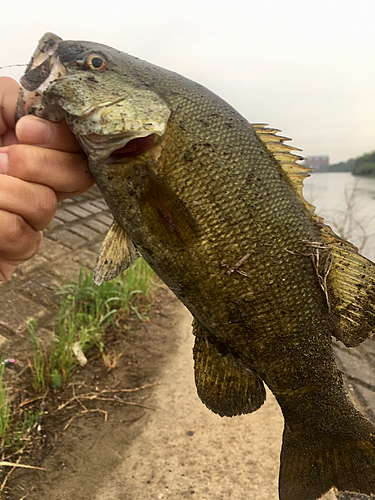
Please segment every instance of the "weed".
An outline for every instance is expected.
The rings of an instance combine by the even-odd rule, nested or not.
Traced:
[[[32,374],[32,385],[35,392],[38,393],[45,391],[46,367],[46,362],[45,357],[35,330],[36,326],[35,320],[31,320],[27,326],[30,335],[32,347],[33,362],[32,363],[28,360],[29,364]]]
[[[0,454],[3,465],[15,466],[14,457],[19,457],[39,440],[44,439],[38,431],[38,426],[49,398],[47,395],[50,388],[58,390],[68,383],[77,365],[78,352],[84,360],[84,352],[94,348],[100,351],[104,364],[109,372],[116,368],[122,355],[121,351],[105,346],[106,328],[111,325],[118,326],[118,320],[133,312],[142,319],[153,290],[152,283],[154,274],[143,260],[139,259],[131,269],[111,282],[105,282],[100,288],[94,284],[92,274],[81,268],[77,284],[67,285],[61,289],[61,299],[60,306],[56,319],[53,338],[49,348],[43,348],[38,338],[36,322],[32,320],[27,324],[31,343],[32,353],[28,362],[31,370],[33,391],[39,395],[31,398],[27,389],[27,400],[23,399],[24,392],[12,398],[12,409],[8,389],[2,384],[5,364],[0,362]],[[63,429],[67,428],[73,419],[89,412],[103,412],[107,419],[107,412],[99,409],[85,409],[70,419]],[[9,477],[8,473],[2,483],[3,489]]]
[[[132,311],[141,319],[146,319],[139,310],[142,299],[149,298],[152,292],[153,272],[143,259],[139,259],[132,267],[120,276],[110,282],[105,282],[99,287],[93,283],[93,274],[81,268],[77,284],[65,285],[61,290],[62,297],[55,325],[55,334],[47,356],[43,353],[35,331],[35,325],[33,321],[28,324],[33,350],[33,363],[29,362],[33,377],[33,387],[35,392],[41,392],[49,385],[56,389],[60,389],[64,383],[68,382],[77,365],[76,348],[83,353],[94,347],[98,348],[106,361],[104,353],[104,340],[106,327],[113,322],[115,316],[121,315],[126,316]],[[118,359],[107,359],[109,369],[113,369],[117,365]]]
[[[4,372],[5,366],[4,359],[1,359],[0,362],[0,438],[4,438],[6,436],[9,424],[10,418],[10,414],[11,406],[9,396],[9,390],[5,385],[3,379]]]
[[[61,302],[59,313],[55,325],[55,331],[48,358],[48,372],[50,382],[53,388],[60,389],[64,382],[68,382],[73,371],[76,365],[76,360],[73,349],[74,343],[76,339],[78,325],[75,317],[74,300],[73,301],[73,307],[69,309],[69,305],[65,299]]]
[[[12,433],[14,438],[12,440],[18,450],[22,445],[22,444],[27,438],[31,430],[35,426],[39,423],[44,413],[33,410],[29,410],[24,412],[23,416],[23,420],[14,425],[14,429]]]
[[[123,352],[118,352],[114,350],[110,352],[103,352],[102,355],[103,361],[106,367],[108,372],[112,370],[118,366],[119,359],[120,359],[123,354]]]

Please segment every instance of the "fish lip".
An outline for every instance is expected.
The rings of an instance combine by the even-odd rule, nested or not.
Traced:
[[[33,54],[25,72],[20,81],[22,86],[29,91],[34,91],[38,89],[49,76],[52,70],[57,57],[56,55],[59,45],[62,40],[60,37],[51,33],[47,33],[39,40],[38,45]]]
[[[148,141],[145,145],[146,147],[140,149],[140,151],[136,151],[134,153],[125,153],[124,155],[118,156],[113,154],[115,151],[124,148],[127,144],[135,139],[145,139],[156,136],[155,132],[145,131],[130,131],[122,134],[103,135],[97,134],[91,134],[78,136],[78,139],[83,149],[90,158],[95,161],[109,161],[111,163],[118,163],[128,158],[132,158],[153,148],[153,140]]]
[[[36,89],[30,90],[23,84],[24,77],[20,79],[21,85],[16,116],[17,119],[26,114],[34,114],[41,117],[47,117],[52,121],[62,121],[65,117],[65,111],[60,107],[55,105],[53,106],[46,106],[42,101],[44,92],[49,87],[51,83],[65,74],[66,70],[57,57],[48,75]]]
[[[34,114],[37,116],[45,117],[45,113],[41,104],[43,93],[53,81],[63,76],[66,72],[65,68],[61,63],[57,54],[59,45],[62,40],[59,36],[47,32],[39,41],[25,72],[20,81],[21,86],[16,111],[16,120],[27,114]],[[51,114],[53,121],[60,121],[65,117],[55,108]]]

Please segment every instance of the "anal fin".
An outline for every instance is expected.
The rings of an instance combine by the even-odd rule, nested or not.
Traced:
[[[195,380],[198,394],[203,403],[212,411],[220,415],[229,417],[254,412],[264,403],[266,396],[264,385],[257,373],[246,367],[230,353],[221,354],[217,348],[207,340],[203,330],[199,324],[195,323],[193,332],[196,338],[193,351],[195,366]]]
[[[134,246],[130,238],[123,228],[115,221],[114,221],[107,234],[103,242],[99,255],[98,255],[94,272],[94,280],[95,284],[99,285],[104,281],[109,281],[117,277],[122,272],[129,268],[140,255]]]

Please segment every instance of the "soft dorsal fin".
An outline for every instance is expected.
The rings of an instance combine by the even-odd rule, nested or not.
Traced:
[[[331,265],[327,277],[328,300],[330,300],[330,292],[332,296],[332,312],[338,315],[340,327],[335,335],[340,340],[348,347],[355,347],[367,338],[373,335],[375,331],[375,264],[358,253],[358,249],[353,245],[337,236],[328,226],[322,224],[321,229],[322,242],[329,247],[331,254]]]
[[[109,281],[117,277],[121,272],[126,270],[140,255],[134,246],[130,238],[123,228],[114,220],[102,244],[100,252],[97,258],[94,274],[94,280],[95,284],[99,285],[104,281]]]
[[[265,389],[262,381],[256,372],[246,367],[230,353],[222,354],[213,343],[209,342],[204,331],[198,323],[194,322],[193,333],[196,337],[193,352],[194,356],[195,380],[198,394],[203,403],[212,411],[222,416],[230,417],[257,411],[266,399]]]
[[[302,151],[299,149],[285,144],[285,141],[292,140],[289,138],[276,135],[280,130],[267,127],[265,124],[252,124],[253,130],[278,162],[286,174],[295,192],[302,201],[313,220],[317,222],[322,222],[322,219],[315,214],[315,207],[305,200],[302,193],[304,179],[309,176],[310,168],[298,164],[297,161],[302,161],[304,157],[295,155],[290,152],[295,151]]]
[[[279,130],[270,128],[263,124],[252,124],[253,130],[278,162],[286,174],[294,190],[305,206],[312,220],[320,230],[320,242],[304,242],[312,248],[311,254],[314,258],[319,281],[327,299],[329,309],[336,318],[339,327],[335,333],[336,337],[349,347],[354,347],[375,333],[375,264],[359,254],[355,246],[337,236],[330,227],[324,224],[323,219],[315,214],[315,207],[305,200],[302,193],[303,181],[309,174],[310,169],[296,163],[304,157],[293,155],[291,151],[299,149],[283,144],[288,138],[276,135]]]

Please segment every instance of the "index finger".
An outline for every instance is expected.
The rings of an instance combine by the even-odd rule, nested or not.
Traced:
[[[21,118],[16,125],[16,134],[19,141],[24,144],[35,145],[58,151],[71,152],[78,152],[82,151],[80,146],[75,137],[69,128],[65,121],[54,123],[38,117],[28,115]]]
[[[19,86],[16,81],[8,77],[0,77],[0,145],[7,145],[16,142],[14,134],[16,104],[19,90]]]

